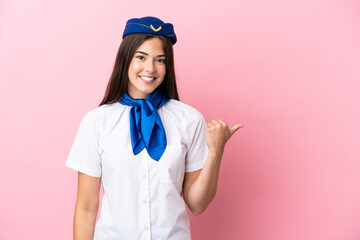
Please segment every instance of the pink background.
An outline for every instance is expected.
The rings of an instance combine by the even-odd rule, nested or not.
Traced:
[[[178,43],[174,46],[178,83],[182,100],[200,110],[207,120],[220,117],[231,125],[241,123],[246,126],[239,130],[228,143],[222,163],[217,196],[204,213],[198,216],[190,215],[193,239],[300,240],[360,240],[360,95],[360,2],[353,0],[313,0],[291,1],[284,0],[160,1],[99,1],[41,0],[31,1],[1,0],[0,5],[0,85],[1,115],[0,134],[1,138],[0,187],[0,240],[29,239],[71,239],[78,173],[64,166],[82,116],[99,104],[111,72],[126,19],[152,15],[173,23],[178,37]]]

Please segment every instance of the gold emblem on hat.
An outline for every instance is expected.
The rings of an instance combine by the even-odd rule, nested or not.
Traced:
[[[150,27],[153,31],[157,32],[161,30],[163,28],[160,26],[156,29],[154,28],[152,24],[151,23]]]

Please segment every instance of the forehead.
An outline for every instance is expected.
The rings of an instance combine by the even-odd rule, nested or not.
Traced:
[[[163,42],[158,38],[152,38],[143,42],[136,50],[137,51],[141,51],[146,53],[150,55],[155,55],[164,54],[164,49]]]

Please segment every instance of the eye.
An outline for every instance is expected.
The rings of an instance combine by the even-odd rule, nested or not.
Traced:
[[[135,57],[139,59],[141,60],[144,60],[146,58],[143,56],[139,55]]]
[[[166,60],[164,59],[157,59],[158,62],[161,63],[165,64],[166,62]]]

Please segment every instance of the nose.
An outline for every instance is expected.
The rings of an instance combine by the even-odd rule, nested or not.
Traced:
[[[156,72],[156,69],[153,61],[149,60],[150,61],[147,61],[145,68],[146,72],[152,73]]]

